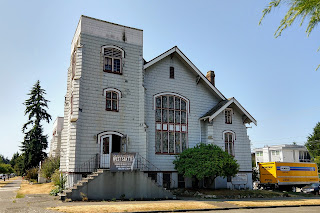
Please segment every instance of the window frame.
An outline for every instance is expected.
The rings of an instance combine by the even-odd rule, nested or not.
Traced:
[[[122,96],[122,94],[120,90],[113,88],[105,88],[103,91],[103,96],[105,96],[105,109],[106,111],[110,111],[119,112],[119,107],[120,109],[119,102],[120,104],[120,99]],[[111,109],[107,108],[107,101],[109,100],[112,102],[110,103]],[[117,105],[116,109],[113,109],[113,103],[114,99],[116,101],[116,105]],[[117,94],[116,95],[116,99],[113,98],[113,93]],[[108,98],[107,93],[111,93],[110,96],[110,98]]]
[[[233,116],[233,109],[231,108],[227,108],[224,110],[225,120],[225,124],[232,124]],[[226,113],[231,113],[229,115]]]
[[[175,74],[174,67],[171,66],[169,70],[169,78],[171,79],[175,79]]]
[[[189,104],[189,100],[181,95],[174,93],[161,93],[154,96],[155,123],[155,154],[173,155],[180,154],[184,149],[188,148],[188,126]],[[167,148],[165,152],[163,148],[165,146],[163,143],[163,138],[166,134]],[[166,96],[166,107],[163,106],[163,97]],[[181,109],[181,104],[183,100],[185,103],[185,109]],[[174,140],[173,141],[173,146],[170,151],[170,139]],[[158,107],[156,102],[159,97],[160,99],[160,107]],[[185,120],[186,121],[182,122],[182,113],[185,113]],[[163,111],[167,112],[166,113],[166,121],[163,121],[164,117]],[[170,107],[169,101],[172,96],[173,103]],[[176,100],[178,100],[179,105],[179,109],[176,108]],[[160,141],[161,144],[157,144],[157,137]],[[177,151],[177,142],[179,142],[179,148]],[[160,110],[160,117],[157,114],[158,110]],[[170,113],[173,119],[170,122]],[[183,145],[182,141],[183,136],[185,142]],[[175,116],[177,112],[179,112],[179,116]],[[180,137],[177,139],[180,141],[176,141],[176,137]],[[172,115],[170,111],[174,111]],[[160,121],[156,119],[160,118]],[[156,148],[160,145],[160,148]],[[176,120],[178,117],[179,121]]]
[[[226,152],[233,156],[235,156],[235,147],[234,143],[236,139],[236,135],[235,132],[231,131],[232,130],[228,130],[223,132],[223,139],[224,147]],[[229,140],[227,143],[226,138],[229,138],[228,136],[226,137],[226,135],[232,135],[232,139],[231,143]],[[229,149],[230,147],[230,143],[231,145],[231,154]],[[225,148],[228,147],[227,149]]]
[[[123,60],[125,55],[123,50],[119,47],[115,46],[102,46],[101,51],[103,66],[103,71],[109,73],[117,74],[122,75],[123,71]],[[121,57],[112,56],[108,55],[105,55],[105,49],[112,49],[112,51],[116,50],[121,52]],[[105,69],[106,61],[107,58],[111,59],[111,70],[107,70]],[[119,60],[120,66],[120,70],[119,72],[114,70],[115,64],[115,60]]]

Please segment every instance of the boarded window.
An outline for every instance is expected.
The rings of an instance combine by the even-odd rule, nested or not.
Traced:
[[[155,98],[155,118],[156,126],[155,149],[156,153],[171,154],[175,154],[180,153],[187,148],[187,126],[188,122],[187,101],[178,96],[170,95],[163,95]]]

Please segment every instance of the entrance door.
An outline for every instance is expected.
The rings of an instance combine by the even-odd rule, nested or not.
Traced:
[[[101,139],[101,143],[100,141],[101,147],[100,156],[100,167],[103,168],[110,168],[110,155],[112,148],[112,135],[107,135],[102,138]]]

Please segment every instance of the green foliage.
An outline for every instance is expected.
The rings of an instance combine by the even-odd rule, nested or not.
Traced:
[[[0,163],[0,173],[6,174],[10,174],[14,172],[14,171],[10,164],[8,164]]]
[[[55,196],[59,195],[57,194],[60,193],[60,190],[58,186],[54,186],[56,187],[50,191],[50,195]]]
[[[21,156],[18,152],[14,154],[10,162],[10,163],[13,168],[16,175],[21,176],[24,174],[24,159],[22,154]]]
[[[62,192],[65,188],[66,178],[58,169],[52,174],[51,179],[54,184],[59,190],[59,192]]]
[[[34,167],[35,168],[30,168],[30,169],[26,171],[26,174],[25,179],[30,180],[37,180],[38,178],[38,168]]]
[[[234,176],[239,171],[239,166],[233,156],[222,150],[219,146],[211,144],[202,144],[202,143],[192,148],[186,149],[179,155],[176,158],[173,162],[177,171],[187,177],[195,177],[199,180],[206,178],[215,178],[219,176],[224,177],[230,176]]]
[[[24,170],[26,170],[39,165],[39,162],[46,158],[46,153],[43,151],[47,148],[48,144],[47,140],[47,136],[43,135],[43,131],[40,122],[43,120],[49,123],[51,119],[51,117],[44,108],[48,108],[47,102],[49,101],[44,98],[45,90],[41,88],[39,80],[38,80],[31,90],[29,94],[30,98],[25,101],[24,104],[26,106],[25,115],[28,115],[28,122],[24,124],[22,130],[25,135],[22,143],[21,150],[24,155]]]
[[[42,177],[44,177],[48,179],[51,179],[52,174],[57,170],[59,169],[60,165],[60,157],[48,157],[50,158],[46,158],[44,162],[42,163],[41,168],[41,173]]]
[[[2,155],[0,153],[0,163],[9,164],[9,162],[10,162],[8,158],[6,158]]]
[[[263,10],[263,14],[260,20],[259,25],[261,24],[266,15],[270,13],[273,9],[278,7],[283,4],[287,4],[289,8],[283,19],[280,22],[280,24],[274,34],[275,37],[279,37],[285,29],[291,26],[296,20],[300,20],[300,25],[301,27],[307,18],[308,22],[306,32],[308,37],[310,34],[320,21],[320,0],[271,0],[268,6]],[[320,66],[318,65],[317,70]]]
[[[268,6],[263,10],[263,14],[261,19],[260,20],[259,24],[261,24],[262,20],[266,17],[265,16],[271,12],[273,8],[275,8],[279,6],[283,3],[288,4],[289,8],[286,14],[282,20],[281,20],[280,24],[275,33],[275,37],[281,36],[282,31],[289,27],[293,24],[296,19],[300,19],[300,26],[304,23],[305,19],[309,19],[308,24],[306,31],[307,35],[309,36],[312,31],[317,24],[319,23],[320,19],[320,1],[318,0],[271,0]]]
[[[308,139],[305,145],[308,151],[312,157],[314,162],[317,163],[319,171],[320,171],[320,122],[318,122],[314,128],[313,131],[313,133],[308,136]]]

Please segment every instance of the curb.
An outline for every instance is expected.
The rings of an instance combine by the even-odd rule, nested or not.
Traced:
[[[157,213],[162,212],[160,213],[175,212],[182,212],[199,211],[210,211],[227,210],[245,209],[253,209],[270,208],[278,208],[295,207],[307,207],[316,206],[320,206],[319,204],[311,205],[313,204],[307,204],[305,205],[295,205],[277,206],[260,206],[236,207],[217,208],[207,209],[191,209],[175,210],[151,211],[144,211],[143,213]],[[128,212],[131,213],[140,213],[142,212]]]

